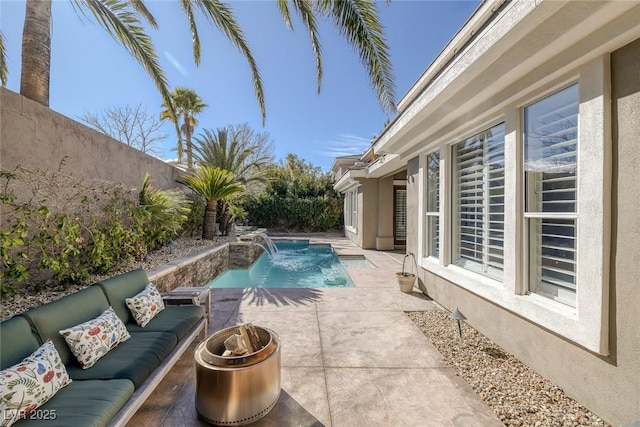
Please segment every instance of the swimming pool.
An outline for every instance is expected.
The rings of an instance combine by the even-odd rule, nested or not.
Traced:
[[[279,251],[272,258],[265,252],[247,269],[233,269],[225,271],[207,286],[214,288],[288,288],[355,287],[332,247],[328,245],[310,245],[308,240],[288,240],[286,241],[274,241]]]

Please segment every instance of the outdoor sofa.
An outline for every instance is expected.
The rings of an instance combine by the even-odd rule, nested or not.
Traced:
[[[130,298],[144,290],[149,282],[145,271],[140,269],[107,279],[61,299],[27,311],[2,322],[0,326],[0,369],[4,370],[19,363],[50,339],[53,343],[72,382],[58,390],[52,398],[14,425],[19,426],[75,426],[79,427],[124,425],[133,415],[193,341],[201,334],[206,334],[207,320],[201,307],[193,305],[167,306],[144,327],[138,326],[125,302],[125,298]],[[100,316],[110,306],[125,325],[130,337],[109,351],[87,370],[82,368],[59,331]]]

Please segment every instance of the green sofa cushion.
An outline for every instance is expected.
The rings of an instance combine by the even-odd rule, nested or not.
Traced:
[[[59,333],[60,330],[71,327],[96,317],[110,307],[108,301],[100,287],[94,285],[60,299],[30,310],[21,315],[27,318],[43,343],[48,339],[52,340],[61,357],[65,366],[75,359],[64,339]]]
[[[200,319],[204,317],[204,311],[200,306],[187,305],[183,306],[167,306],[161,311],[143,328],[134,323],[125,324],[130,333],[155,332],[171,332],[176,335],[178,340],[182,340]]]
[[[146,332],[142,333],[132,333],[130,339],[120,344],[97,361],[95,365],[88,369],[83,369],[75,362],[67,365],[67,370],[72,380],[90,380],[127,379],[133,382],[137,389],[161,363],[174,348],[177,343],[177,338],[173,333],[165,332]]]
[[[126,305],[125,299],[132,297],[141,292],[146,287],[149,282],[146,272],[142,269],[137,269],[99,282],[98,285],[102,287],[107,297],[110,304],[118,316],[126,323],[135,322],[131,314],[129,309]]]
[[[0,323],[0,371],[16,364],[39,348],[40,344],[35,334],[32,333],[31,326],[25,317],[16,316]]]
[[[125,404],[134,391],[134,386],[132,382],[124,379],[105,381],[96,380],[84,381],[74,381],[64,388],[57,392],[55,396],[33,413],[34,418],[37,414],[40,419],[28,419],[18,421],[14,426],[19,427],[100,427],[107,426],[110,421]],[[43,419],[46,414],[52,418],[54,413],[56,419]]]

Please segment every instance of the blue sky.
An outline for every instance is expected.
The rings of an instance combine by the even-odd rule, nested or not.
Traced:
[[[213,129],[227,125],[247,122],[257,130],[267,130],[275,143],[277,159],[292,152],[327,171],[336,156],[363,152],[388,118],[381,109],[358,57],[329,23],[320,26],[324,74],[320,96],[316,92],[315,61],[307,35],[299,22],[294,22],[294,31],[289,31],[282,20],[274,1],[230,1],[256,59],[264,82],[267,116],[264,128],[253,90],[250,71],[245,59],[229,41],[203,19],[198,20],[203,60],[198,68],[194,64],[187,20],[175,1],[156,0],[146,2],[160,25],[160,31],[150,30],[161,64],[165,71],[171,88],[181,86],[193,88],[209,106],[198,118],[199,123],[196,134],[203,128]],[[50,89],[50,108],[74,120],[85,111],[96,112],[110,106],[143,104],[150,113],[161,113],[161,99],[153,83],[139,64],[93,20],[77,14],[68,1],[53,0],[52,67]],[[385,28],[395,74],[398,101],[478,6],[479,1],[404,1],[378,2],[381,19]],[[0,0],[0,27],[5,35],[9,69],[8,89],[19,92],[20,49],[25,4],[18,0]],[[168,123],[165,127],[168,137],[161,148],[163,158],[174,158],[175,132]]]

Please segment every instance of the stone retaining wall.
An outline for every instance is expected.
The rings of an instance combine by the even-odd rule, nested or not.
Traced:
[[[234,268],[248,268],[263,251],[247,240],[240,242],[227,243],[200,251],[187,257],[179,259],[147,272],[149,278],[161,292],[168,292],[182,286],[204,286],[227,269]]]

